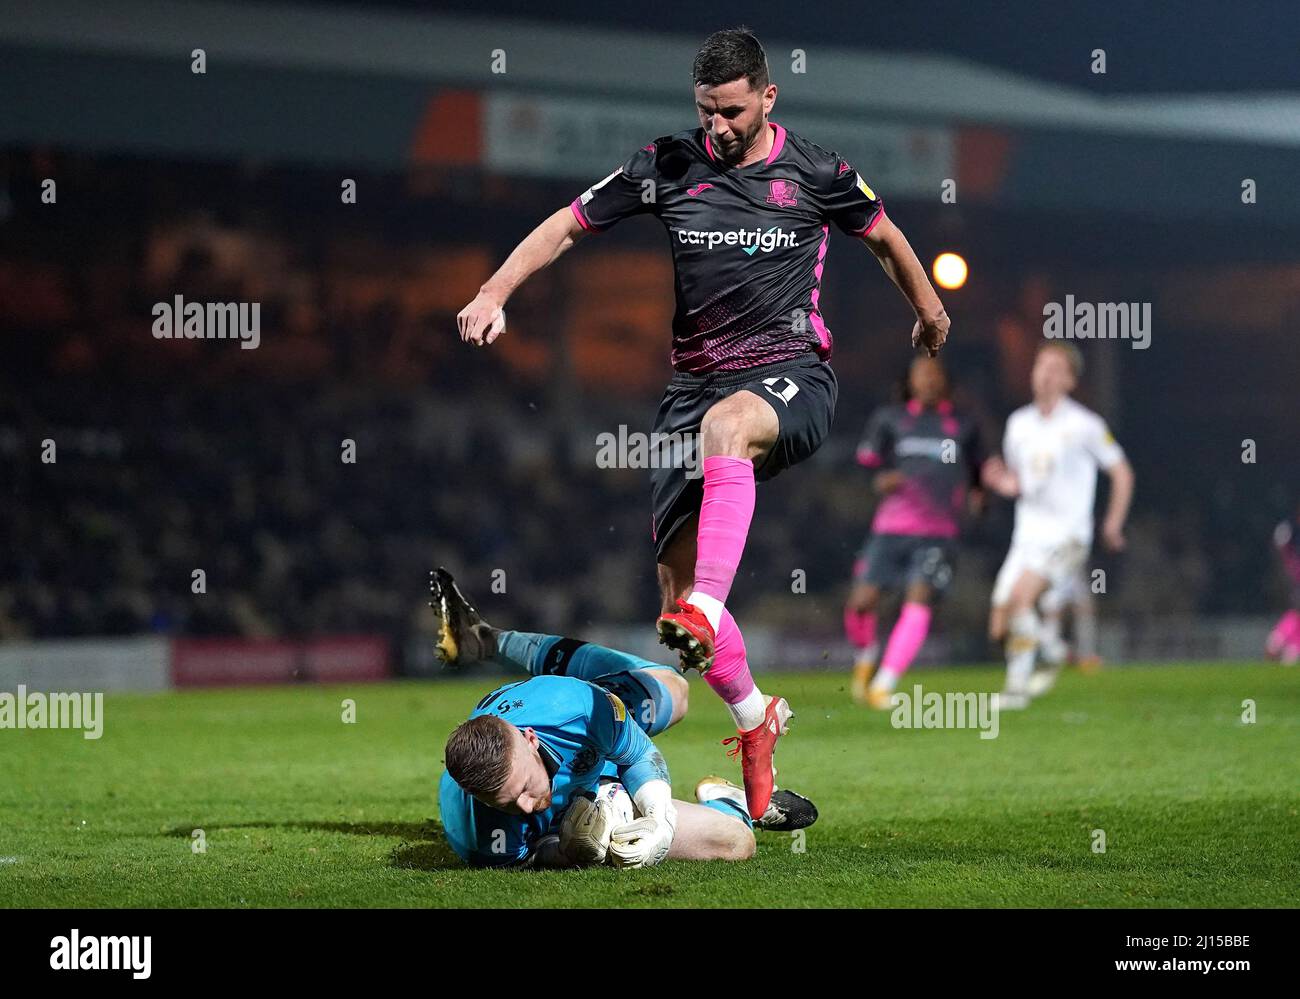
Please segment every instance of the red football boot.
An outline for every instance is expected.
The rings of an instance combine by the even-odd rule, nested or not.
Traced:
[[[677,604],[681,611],[660,615],[656,624],[661,643],[678,652],[683,670],[694,668],[704,674],[713,663],[715,651],[715,631],[702,611],[693,605],[679,599]]]
[[[772,757],[777,739],[788,732],[788,721],[794,715],[784,697],[768,697],[764,722],[756,728],[723,741],[724,745],[737,744],[727,755],[734,757],[739,754],[741,758],[742,774],[747,803],[751,817],[763,817],[771,800],[776,772]]]

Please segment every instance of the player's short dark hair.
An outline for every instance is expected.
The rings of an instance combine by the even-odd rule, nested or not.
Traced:
[[[445,751],[445,761],[448,773],[459,786],[471,795],[491,795],[502,787],[510,773],[513,742],[510,724],[495,715],[484,715],[467,720],[455,729],[448,740]]]
[[[717,86],[743,77],[747,79],[752,89],[759,90],[766,88],[770,80],[765,51],[750,29],[742,25],[736,28],[717,31],[709,36],[696,54],[692,69],[694,83],[698,85]]]
[[[1047,350],[1058,350],[1065,356],[1074,376],[1078,380],[1082,378],[1085,366],[1082,353],[1074,344],[1055,340],[1043,343],[1038,350],[1040,354]]]

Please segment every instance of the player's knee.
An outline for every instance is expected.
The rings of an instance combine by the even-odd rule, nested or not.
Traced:
[[[720,403],[707,412],[701,424],[701,442],[705,456],[722,455],[741,457],[748,457],[749,432],[743,414],[724,403]]]
[[[743,826],[736,836],[734,843],[734,851],[731,860],[738,861],[744,861],[753,857],[756,851],[756,841],[753,831]]]
[[[748,392],[739,392],[714,405],[705,415],[701,423],[701,444],[705,457],[721,455],[754,460],[765,453],[776,441],[780,427],[774,410],[764,401]]]
[[[672,712],[670,724],[675,724],[685,716],[689,708],[689,684],[684,676],[675,673],[670,679],[669,688],[672,699]]]
[[[732,862],[744,861],[750,859],[756,851],[756,842],[753,830],[738,821],[728,825],[736,828],[729,828],[725,834],[718,837],[715,847],[717,859]]]

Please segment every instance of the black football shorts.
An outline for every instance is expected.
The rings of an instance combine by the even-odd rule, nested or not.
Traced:
[[[811,352],[801,358],[740,370],[701,375],[676,373],[665,390],[658,412],[652,440],[681,442],[670,451],[681,460],[664,461],[651,469],[652,507],[652,536],[660,562],[667,544],[689,517],[700,509],[703,496],[703,462],[698,450],[700,428],[706,412],[716,403],[742,389],[752,392],[771,403],[780,423],[776,443],[755,468],[756,480],[762,482],[811,456],[828,436],[834,416],[839,386],[830,365]]]

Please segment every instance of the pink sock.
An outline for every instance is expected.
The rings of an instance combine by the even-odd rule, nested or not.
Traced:
[[[1268,639],[1268,648],[1275,654],[1292,646],[1300,645],[1300,610],[1291,609],[1279,620]]]
[[[1285,640],[1288,645],[1293,645],[1300,644],[1300,610],[1294,609],[1286,614],[1283,619],[1287,624],[1285,635]]]
[[[929,629],[932,613],[931,608],[924,604],[906,602],[892,631],[881,664],[881,669],[895,678],[900,677],[908,669],[924,642]]]
[[[724,607],[715,643],[715,658],[713,664],[704,674],[704,678],[711,688],[728,704],[736,704],[748,696],[756,687],[747,661],[745,645],[740,631],[729,611]]]
[[[876,616],[874,612],[860,612],[846,606],[844,613],[844,625],[846,637],[853,646],[858,649],[867,649],[876,642]]]
[[[755,504],[755,482],[753,464],[750,460],[724,456],[713,456],[703,459],[704,494],[699,515],[697,538],[697,554],[693,589],[725,603],[742,556]]]

